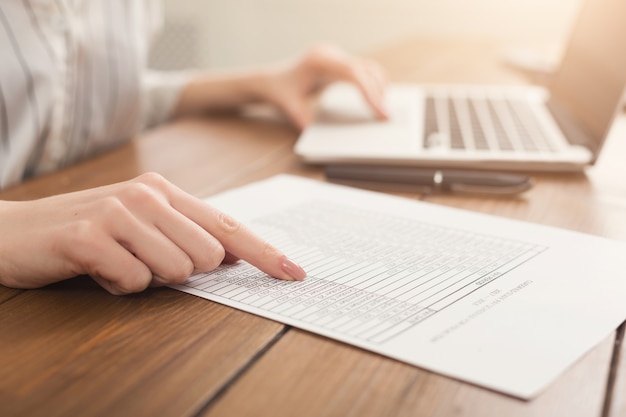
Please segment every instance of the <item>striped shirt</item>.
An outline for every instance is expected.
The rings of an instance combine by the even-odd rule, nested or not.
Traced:
[[[57,169],[125,142],[139,131],[166,120],[170,115],[186,79],[183,74],[154,72],[146,69],[149,43],[161,25],[161,6],[156,0],[7,0],[0,3],[0,189],[15,184],[29,177]]]

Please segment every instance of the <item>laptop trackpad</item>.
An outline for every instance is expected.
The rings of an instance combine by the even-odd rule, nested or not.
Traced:
[[[329,87],[320,99],[315,122],[303,132],[296,146],[296,153],[307,159],[347,158],[356,157],[407,156],[407,153],[416,153],[421,147],[421,140],[423,105],[423,94],[420,89],[409,86],[396,85],[389,88],[386,95],[386,105],[390,116],[389,120],[383,121],[378,120],[361,95],[357,88],[347,84],[338,84]]]

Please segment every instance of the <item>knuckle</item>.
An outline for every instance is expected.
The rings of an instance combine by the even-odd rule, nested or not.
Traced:
[[[125,190],[124,189],[123,197],[125,200],[134,204],[136,203],[145,204],[155,203],[160,200],[159,194],[156,188],[148,183],[140,182],[133,182],[128,184]]]
[[[154,186],[160,187],[169,183],[161,174],[154,172],[148,172],[140,175],[135,179],[134,183],[139,183]]]
[[[123,275],[118,273],[111,276],[105,271],[106,266],[97,258],[87,258],[82,261],[82,268],[85,273],[92,277],[99,278],[110,283],[107,290],[116,295],[136,293],[143,291],[147,288],[152,278],[152,274],[149,269],[136,262],[125,262]]]
[[[206,264],[202,266],[205,271],[210,271],[218,267],[222,263],[224,259],[226,254],[225,250],[222,245],[215,245],[209,253],[208,251],[209,255],[205,259]]]
[[[219,211],[217,213],[218,226],[222,232],[226,233],[231,235],[236,233],[241,230],[242,226],[240,222],[239,222],[231,216],[223,212]]]
[[[176,284],[181,283],[188,279],[194,270],[194,263],[186,254],[182,252],[178,254],[168,254],[166,258],[162,258],[160,262],[149,265],[152,270],[153,278],[153,283],[160,285]]]
[[[308,52],[313,56],[325,56],[335,54],[339,51],[335,46],[325,43],[315,43],[309,48]]]
[[[263,258],[271,258],[276,257],[281,255],[281,252],[268,242],[264,240],[261,253]]]
[[[203,251],[203,256],[199,257],[196,261],[195,269],[202,272],[207,272],[213,270],[221,265],[226,255],[226,252],[224,248],[218,241],[208,240],[206,246]]]
[[[150,204],[159,203],[167,199],[167,194],[168,182],[160,174],[154,173],[146,173],[124,184],[124,186],[118,194],[120,199],[131,204]]]
[[[168,282],[178,284],[183,282],[187,280],[192,274],[194,270],[194,265],[190,258],[187,257],[168,275],[167,280]]]
[[[189,258],[187,258],[187,259],[183,264],[181,270],[181,274],[177,277],[175,277],[175,282],[178,283],[186,281],[193,273],[195,268],[193,261]]]
[[[155,278],[153,282],[159,285],[178,284],[187,280],[193,273],[195,268],[193,260],[186,253],[180,252],[182,253],[168,255],[167,262],[162,262],[158,265],[153,265],[152,270]]]
[[[330,45],[322,43],[317,43],[308,48],[303,57],[302,60],[305,65],[311,65],[315,66],[337,55],[337,50]]]
[[[118,198],[114,196],[109,196],[104,198],[100,201],[98,203],[99,208],[103,214],[105,220],[111,218],[116,219],[121,217],[125,217],[128,213],[128,211],[124,203]]]

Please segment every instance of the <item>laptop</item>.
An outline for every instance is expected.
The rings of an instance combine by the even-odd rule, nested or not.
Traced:
[[[520,171],[580,171],[596,161],[606,137],[620,109],[626,81],[626,0],[585,0],[559,67],[555,73],[548,88],[529,86],[439,85],[393,84],[386,93],[386,102],[390,117],[388,121],[377,121],[355,87],[345,84],[337,84],[327,89],[320,99],[317,115],[312,125],[304,130],[295,146],[295,153],[306,162],[320,164],[357,164],[400,165],[420,167],[511,170]]]

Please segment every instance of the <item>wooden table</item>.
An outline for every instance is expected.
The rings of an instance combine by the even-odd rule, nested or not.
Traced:
[[[626,362],[618,360],[624,355],[623,325],[571,367],[537,399],[525,402],[442,376],[300,330],[167,288],[150,289],[140,294],[121,297],[110,295],[84,276],[44,288],[25,291],[0,287],[0,416],[142,416],[509,416],[626,416]],[[183,120],[151,131],[114,151],[0,193],[2,199],[29,199],[128,179],[147,171],[156,171],[189,192],[201,197],[284,172],[323,180],[322,170],[300,164],[291,151],[298,132],[283,122],[224,116],[212,118]],[[535,188],[517,199],[404,194],[411,198],[626,240],[626,150],[626,121],[620,120],[598,165],[579,175],[535,175]],[[523,82],[527,79],[498,62],[499,44],[488,41],[407,40],[371,54],[388,67],[391,79],[396,81]]]

